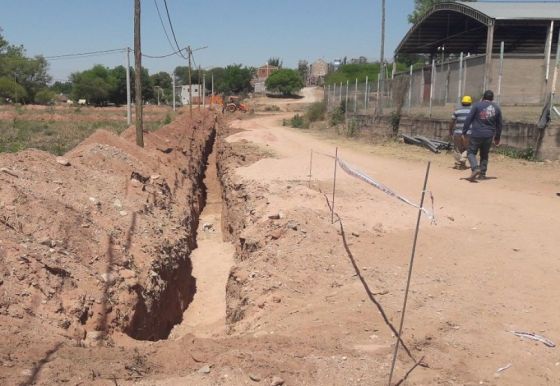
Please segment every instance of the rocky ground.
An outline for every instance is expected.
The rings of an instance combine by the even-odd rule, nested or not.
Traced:
[[[4,343],[0,348],[0,380],[1,384],[280,385],[386,385],[399,322],[417,211],[337,169],[334,224],[331,219],[334,147],[338,146],[341,158],[414,201],[418,201],[427,160],[433,161],[428,188],[435,198],[426,205],[435,211],[437,224],[422,220],[406,319],[393,384],[426,385],[543,385],[560,383],[560,358],[556,347],[513,335],[512,331],[533,332],[559,342],[560,322],[554,296],[559,289],[556,277],[560,270],[554,233],[558,226],[559,165],[491,158],[491,179],[474,184],[461,180],[450,155],[436,155],[403,144],[362,144],[280,126],[281,120],[292,115],[282,113],[216,118],[210,114],[196,115],[192,122],[182,113],[172,124],[146,136],[146,149],[137,149],[131,130],[119,137],[100,131],[60,159],[34,150],[0,155],[0,329]],[[308,89],[304,103],[313,100],[314,91]]]

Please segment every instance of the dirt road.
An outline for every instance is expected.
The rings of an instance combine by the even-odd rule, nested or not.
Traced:
[[[451,169],[452,159],[447,155],[436,155],[403,145],[375,146],[324,138],[316,134],[280,126],[281,115],[234,122],[234,126],[245,130],[228,138],[230,142],[244,140],[259,144],[276,155],[239,170],[241,177],[267,186],[270,206],[286,212],[315,211],[328,220],[325,198],[318,189],[330,196],[332,191],[333,159],[322,154],[334,155],[334,149],[338,144],[340,157],[413,201],[418,203],[427,160],[433,161],[428,188],[433,194],[437,226],[424,219],[422,223],[410,300],[403,339],[417,351],[416,357],[424,356],[429,368],[417,368],[410,376],[410,384],[454,383],[525,384],[555,384],[560,382],[560,364],[557,349],[516,337],[511,331],[523,331],[541,334],[556,342],[560,341],[560,318],[554,298],[560,289],[556,278],[560,268],[555,230],[560,226],[559,211],[560,201],[555,195],[560,183],[558,165],[522,162],[495,156],[491,158],[489,173],[492,179],[474,184],[458,179],[466,173]],[[393,324],[398,325],[416,213],[414,209],[353,178],[338,170],[335,209],[341,218],[347,235],[354,234],[348,254],[352,254],[357,266],[365,272],[376,272],[376,278],[364,278],[367,285],[380,291],[379,301]],[[348,302],[344,305],[333,304],[332,309],[342,326],[347,322],[354,306],[361,305],[366,294],[358,276],[344,281],[337,292],[323,288],[323,295]],[[389,330],[379,334],[386,348],[394,343]],[[313,151],[311,189],[307,188],[311,149]],[[343,243],[339,236],[334,235],[321,240],[327,243]],[[385,367],[388,358],[386,349],[379,358]],[[340,255],[340,265],[351,263]],[[496,370],[509,364],[509,368],[497,374]],[[404,370],[406,361],[404,356],[399,366]],[[352,330],[350,336],[365,335]],[[325,334],[334,333],[328,329],[322,329]]]
[[[0,383],[11,384],[268,385],[386,385],[403,299],[417,210],[337,169],[335,202],[336,222],[331,223],[331,212],[335,147],[340,158],[414,202],[419,201],[427,160],[433,161],[427,188],[434,197],[425,206],[435,212],[437,223],[422,219],[405,323],[393,384],[422,385],[560,385],[560,358],[558,348],[512,334],[516,331],[540,334],[558,344],[560,340],[558,304],[560,262],[555,238],[559,224],[560,165],[553,163],[529,163],[491,155],[488,180],[474,184],[459,179],[467,173],[452,169],[453,157],[397,143],[365,144],[320,132],[282,127],[281,122],[293,114],[284,112],[225,120],[203,115],[191,121],[184,115],[170,126],[148,136],[146,150],[133,146],[133,133],[119,137],[99,132],[67,156],[71,164],[64,166],[47,154],[32,152],[2,156],[0,252],[0,325],[5,343],[0,349]],[[317,90],[305,89],[305,98],[284,103],[290,112],[318,98]],[[277,104],[277,99],[263,99],[260,103]]]

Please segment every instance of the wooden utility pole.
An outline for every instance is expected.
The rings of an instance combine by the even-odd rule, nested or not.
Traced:
[[[140,19],[141,11],[140,0],[135,0],[134,25],[134,39],[135,61],[135,101],[136,123],[136,144],[141,147],[144,147],[143,134],[142,99],[142,92],[141,73],[142,69],[141,64],[141,36]]]
[[[131,124],[131,101],[130,68],[130,51],[131,51],[129,47],[127,47],[126,52],[126,66],[127,64],[126,71],[126,76],[127,98],[127,125],[130,126]]]
[[[191,48],[189,45],[187,49],[188,53],[188,71],[189,91],[189,107],[190,117],[192,120],[192,83],[191,70],[192,72],[191,65],[191,59],[192,53]]]
[[[198,86],[198,94],[199,100],[198,107],[199,111],[201,108],[201,104],[202,92],[200,82],[201,84],[201,67],[199,63],[198,76],[198,82],[197,80]]]

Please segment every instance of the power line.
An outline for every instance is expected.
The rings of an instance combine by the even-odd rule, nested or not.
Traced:
[[[120,49],[103,50],[80,53],[62,54],[64,55],[48,56],[44,57],[45,59],[54,60],[52,59],[67,58],[72,57],[89,56],[93,56],[97,55],[113,53],[117,52],[121,52],[125,49],[120,48]]]
[[[185,59],[188,59],[182,54],[181,49],[178,44],[174,30],[173,25],[171,21],[169,12],[166,0],[164,0],[164,3],[167,15],[168,20],[173,37],[178,50],[179,50],[181,56]]]
[[[169,57],[175,55],[176,55],[181,52],[181,48],[180,50],[176,51],[173,52],[168,54],[157,56],[152,55],[142,54],[142,56],[148,58],[157,59]]]
[[[161,15],[157,1],[158,0],[154,0],[154,4],[155,4],[158,15],[160,21],[164,32],[168,42],[169,43],[172,50],[176,49],[175,48],[172,43],[166,29]]]

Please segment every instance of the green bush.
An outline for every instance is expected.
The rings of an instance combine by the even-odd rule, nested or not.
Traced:
[[[293,116],[290,121],[290,125],[295,128],[306,128],[306,123],[302,115],[297,114]]]
[[[305,117],[308,122],[312,122],[321,121],[325,119],[326,109],[326,103],[324,102],[316,102],[312,104],[311,104],[307,110],[305,116]]]
[[[358,128],[358,124],[356,120],[355,119],[351,119],[347,122],[346,131],[345,133],[347,137],[354,137],[356,134]]]
[[[167,113],[163,121],[164,126],[165,125],[170,124],[172,120],[171,117],[169,113]]]

